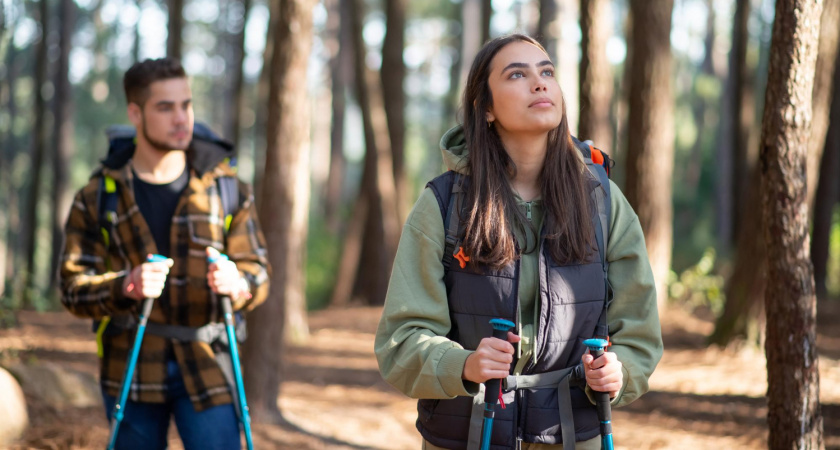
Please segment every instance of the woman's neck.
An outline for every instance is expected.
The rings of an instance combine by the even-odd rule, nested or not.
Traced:
[[[540,196],[540,178],[545,160],[548,137],[547,133],[543,134],[524,136],[505,136],[500,134],[503,145],[516,166],[516,175],[511,181],[512,186],[524,201],[530,201]]]

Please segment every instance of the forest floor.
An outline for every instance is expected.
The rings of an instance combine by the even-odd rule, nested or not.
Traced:
[[[420,449],[420,438],[414,426],[416,403],[397,392],[380,378],[372,350],[374,335],[381,309],[360,307],[312,312],[310,316],[311,340],[304,346],[289,348],[287,367],[279,401],[287,423],[283,425],[253,425],[256,449]],[[661,315],[666,353],[650,381],[651,391],[637,401],[613,412],[614,434],[616,449],[767,449],[765,358],[761,350],[704,348],[703,341],[713,328],[710,316],[700,313],[691,314],[674,306]],[[25,361],[46,361],[95,375],[97,371],[94,339],[87,321],[76,319],[65,313],[23,313],[19,314],[17,328],[0,330],[0,351]],[[108,431],[102,407],[54,409],[27,392],[30,426],[21,440],[10,448],[99,449],[104,448]],[[818,345],[820,357],[820,390],[826,447],[840,450],[840,326],[840,301],[820,303],[818,310]],[[173,425],[170,434],[170,449],[182,449]]]

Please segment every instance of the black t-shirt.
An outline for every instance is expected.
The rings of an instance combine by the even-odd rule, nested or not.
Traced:
[[[172,182],[164,184],[153,184],[143,181],[134,172],[134,181],[133,185],[136,202],[141,213],[149,227],[159,254],[168,257],[170,256],[170,235],[172,219],[181,196],[189,181],[189,170],[185,168],[184,172]]]

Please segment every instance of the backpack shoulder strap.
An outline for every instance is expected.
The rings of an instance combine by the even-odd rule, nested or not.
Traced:
[[[591,193],[597,209],[598,222],[595,228],[598,248],[602,264],[605,289],[606,294],[602,311],[597,324],[595,332],[596,336],[608,338],[607,310],[612,299],[612,292],[608,279],[608,263],[606,254],[610,233],[609,225],[611,220],[611,192],[609,180],[609,170],[611,163],[608,155],[591,145],[590,141],[581,142],[573,138],[574,143],[583,156],[586,165],[599,184]]]
[[[467,176],[454,171],[448,171],[429,182],[426,186],[432,190],[438,202],[446,232],[446,238],[442,262],[444,266],[444,270],[448,271],[453,260],[461,249],[461,239],[463,232],[461,221],[461,213],[464,206],[464,197],[466,190]],[[468,259],[458,259],[460,266],[464,268]]]
[[[103,174],[100,179],[100,187],[97,193],[98,221],[100,229],[106,248],[110,246],[110,234],[116,221],[117,207],[118,198],[116,181],[110,176]],[[110,262],[106,257],[106,265],[110,266]]]
[[[218,188],[222,205],[224,217],[224,229],[226,235],[229,231],[233,216],[238,208],[239,192],[238,179],[233,176],[222,176],[217,179],[217,188]]]

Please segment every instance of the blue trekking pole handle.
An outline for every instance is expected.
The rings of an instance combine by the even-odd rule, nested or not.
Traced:
[[[493,379],[485,381],[485,407],[480,450],[489,450],[492,433],[492,428],[495,412],[495,407],[501,393],[501,379]],[[507,332],[516,325],[508,320],[495,318],[489,321],[493,328],[492,337],[507,341]]]
[[[607,450],[614,450],[611,423],[611,411],[609,393],[597,391],[593,390],[596,401],[597,412],[600,423],[600,428],[602,439],[602,449]],[[592,338],[594,339],[588,339],[583,342],[588,348],[595,359],[603,355],[604,351],[608,344],[608,340]]]
[[[123,378],[119,398],[112,415],[112,421],[109,439],[108,450],[114,450],[120,425],[124,417],[124,412],[131,383],[132,380],[149,316],[154,302],[154,298],[146,298],[143,302],[138,325],[133,345]],[[147,256],[147,262],[162,262],[168,259],[164,256],[155,254]]]
[[[253,445],[251,429],[251,423],[244,388],[244,384],[242,376],[234,325],[232,304],[230,296],[221,296],[221,300],[225,326],[229,347],[231,354],[231,359],[239,404],[239,411],[240,421],[246,438],[247,450],[253,450]],[[220,260],[228,260],[227,255],[220,254],[218,258],[208,258],[209,263],[214,263]]]

